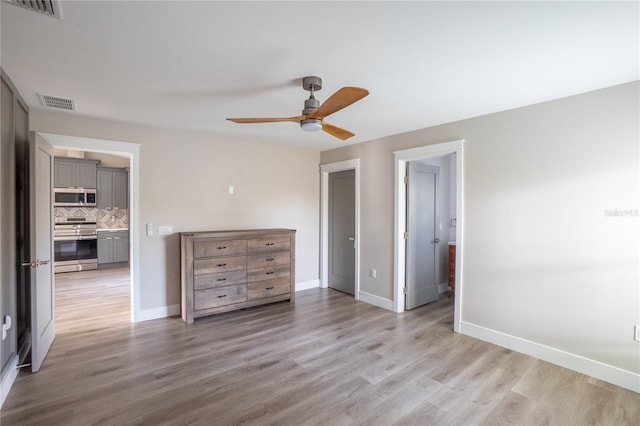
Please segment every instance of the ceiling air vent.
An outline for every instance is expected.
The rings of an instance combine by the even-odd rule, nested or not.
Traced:
[[[56,18],[62,19],[62,16],[60,0],[5,0],[8,2],[42,14]]]
[[[47,107],[67,110],[76,111],[75,101],[71,99],[63,98],[58,96],[54,96],[42,94],[38,94],[39,97],[43,105]]]

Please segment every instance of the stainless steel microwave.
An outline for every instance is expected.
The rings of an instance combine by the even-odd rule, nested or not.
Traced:
[[[96,189],[72,188],[54,188],[54,206],[59,207],[96,207]]]

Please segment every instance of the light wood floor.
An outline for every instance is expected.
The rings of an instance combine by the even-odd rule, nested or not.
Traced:
[[[132,325],[128,323],[128,282],[124,271],[109,270],[101,280],[99,273],[82,273],[58,282],[58,335],[39,374],[20,374],[2,409],[2,425],[187,425],[283,424],[372,425],[633,425],[640,425],[640,395],[521,354],[452,332],[452,304],[448,298],[400,315],[366,304],[333,290],[315,289],[297,293],[295,306],[286,302],[206,318],[189,327],[176,318],[162,319]],[[69,301],[76,296],[87,303],[74,304]],[[101,296],[102,289],[111,297]]]

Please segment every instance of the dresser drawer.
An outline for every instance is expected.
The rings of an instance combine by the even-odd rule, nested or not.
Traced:
[[[231,286],[194,291],[194,310],[202,310],[227,305],[244,302],[246,301],[246,285],[237,285],[235,286]]]
[[[267,267],[261,268],[251,269],[247,271],[247,282],[255,282],[260,281],[269,280],[282,277],[290,277],[290,267],[287,263],[287,265],[278,265],[271,267]]]
[[[194,275],[209,274],[214,273],[227,272],[246,269],[246,256],[238,256],[234,257],[226,257],[214,258],[194,259]]]
[[[286,294],[290,292],[290,286],[291,280],[289,276],[265,281],[254,282],[247,284],[247,299],[250,300],[260,299],[270,297]]]
[[[275,251],[286,251],[290,250],[290,236],[275,236],[270,238],[251,239],[247,241],[247,253],[255,253]]]
[[[217,240],[205,240],[194,242],[193,250],[194,252],[194,258],[221,256],[239,255],[246,254],[247,248],[246,240],[229,240],[225,241]]]
[[[251,255],[247,256],[247,269],[253,269],[263,267],[267,267],[279,265],[285,265],[290,264],[291,259],[289,251],[282,251],[278,252],[266,253],[261,254]]]
[[[200,290],[210,288],[227,286],[246,283],[246,271],[243,269],[239,270],[219,273],[198,275],[194,276],[193,284],[194,290]]]

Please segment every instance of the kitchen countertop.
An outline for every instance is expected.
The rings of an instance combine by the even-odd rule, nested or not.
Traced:
[[[126,228],[100,228],[96,230],[99,232],[110,231],[127,231],[130,229]]]

